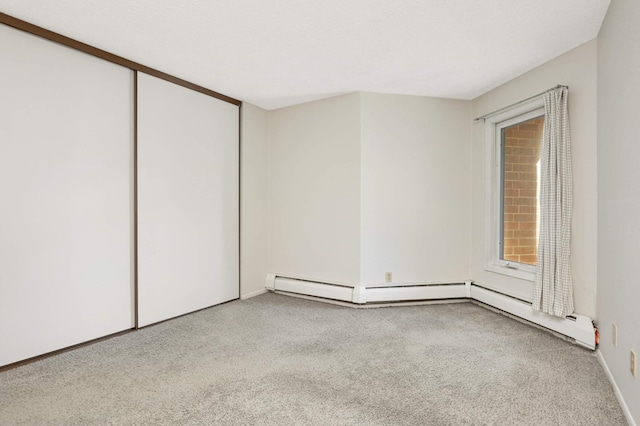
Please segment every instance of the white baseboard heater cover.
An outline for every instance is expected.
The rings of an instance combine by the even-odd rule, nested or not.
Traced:
[[[591,319],[581,315],[574,315],[564,318],[555,317],[533,310],[531,304],[513,297],[481,287],[469,281],[457,284],[422,284],[399,286],[377,287],[363,287],[347,284],[314,281],[298,278],[279,276],[272,274],[268,274],[265,282],[267,290],[284,292],[340,301],[362,305],[368,303],[375,303],[456,299],[465,298],[475,300],[573,339],[577,344],[590,349],[595,349],[595,330]]]
[[[545,314],[534,310],[531,304],[495,291],[489,290],[472,284],[471,289],[471,299],[481,302],[523,319],[571,338],[578,344],[590,349],[595,349],[595,330],[591,319],[582,315],[573,315],[569,317],[561,318]]]
[[[312,281],[299,278],[277,276],[269,273],[266,280],[266,289],[274,291],[279,291],[323,298],[359,304],[425,300],[468,298],[468,284],[463,283],[445,284],[421,284],[398,286],[374,287],[363,287],[347,284]]]
[[[366,288],[365,293],[366,303],[379,302],[392,302],[426,300],[453,299],[466,298],[466,287],[464,283],[456,283],[454,284],[446,284],[438,285],[430,284],[390,287],[372,287]]]
[[[282,277],[274,277],[272,287],[267,286],[268,289],[311,296],[314,296],[322,298],[349,302],[353,302],[354,287],[345,285],[318,282]]]

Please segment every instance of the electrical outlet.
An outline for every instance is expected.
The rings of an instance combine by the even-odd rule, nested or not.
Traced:
[[[617,347],[617,325],[614,323],[612,323],[612,342],[614,347]]]
[[[636,354],[632,349],[630,352],[630,371],[634,378],[636,377]]]
[[[387,283],[391,283],[392,281],[392,273],[390,272],[386,272],[385,275],[385,282]]]

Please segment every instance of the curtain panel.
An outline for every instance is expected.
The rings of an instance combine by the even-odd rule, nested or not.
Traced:
[[[572,174],[570,132],[568,108],[568,88],[560,87],[544,93],[545,118],[540,163],[540,217],[536,281],[534,288],[533,308],[551,315],[562,317],[572,314],[574,310],[572,280],[570,262],[571,221],[572,217]]]

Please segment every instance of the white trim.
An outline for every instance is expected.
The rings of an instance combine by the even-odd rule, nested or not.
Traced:
[[[443,299],[427,300],[407,301],[383,303],[363,304],[356,304],[348,302],[312,296],[297,293],[293,293],[276,290],[272,293],[308,300],[356,309],[373,309],[391,307],[420,306],[442,304],[469,303],[471,302],[467,299]]]
[[[447,282],[439,281],[425,281],[407,282],[385,283],[367,283],[361,284],[368,289],[377,288],[384,287],[382,288],[393,287],[400,287],[419,286],[436,285],[455,284],[464,283],[469,279],[466,277],[459,277],[456,279],[448,280]]]
[[[494,256],[488,255],[484,269],[487,271],[496,273],[533,282],[535,281],[535,272],[531,272],[526,270],[515,269],[511,269],[507,267],[508,262],[497,260],[491,260]]]
[[[267,273],[265,280],[265,288],[268,290],[275,290],[275,281],[276,275],[272,273]]]
[[[366,303],[366,291],[367,289],[363,286],[355,286],[353,292],[353,303],[362,304]]]
[[[302,280],[285,277],[277,276],[274,281],[274,290],[313,296],[329,299],[351,302],[353,302],[354,287],[338,285],[330,283]]]
[[[504,295],[510,297],[517,299],[530,304],[532,303],[532,294],[533,290],[532,288],[525,290],[518,291],[514,291],[513,286],[498,286],[484,282],[476,281],[472,281],[472,285],[496,292]]]
[[[501,202],[500,195],[501,165],[500,134],[499,129],[540,116],[544,114],[544,100],[541,96],[485,119],[486,164],[488,173],[485,190],[486,209],[485,220],[485,227],[487,231],[485,235],[485,270],[530,281],[535,281],[535,267],[518,263],[501,260],[499,254],[500,236]]]
[[[367,288],[366,299],[366,303],[375,302],[389,302],[398,301],[421,300],[466,298],[466,288],[464,283],[457,284],[437,285],[423,285],[399,286],[380,288]]]
[[[267,283],[273,283],[273,287],[266,287],[271,291],[295,294],[304,297],[309,296],[335,302],[352,307],[364,307],[367,303],[384,304],[396,306],[403,302],[417,301],[421,302],[433,300],[452,302],[457,299],[474,300],[555,332],[573,339],[577,344],[590,349],[595,349],[595,330],[590,318],[580,315],[575,315],[565,318],[560,318],[534,311],[530,302],[523,301],[512,296],[484,288],[467,279],[464,283],[436,285],[432,284],[378,287],[367,287],[347,285],[340,285],[323,282],[302,280],[268,274]]]
[[[592,321],[588,317],[581,315],[574,315],[575,319],[571,318],[559,318],[540,312],[533,310],[531,304],[472,284],[471,291],[471,298],[509,313],[523,319],[539,325],[574,339],[576,343],[591,350],[595,350],[595,332]]]
[[[242,294],[240,298],[242,300],[246,300],[259,295],[264,294],[268,292],[267,288],[265,288],[245,294]]]
[[[637,426],[637,424],[633,417],[629,408],[626,403],[618,386],[599,348],[596,352],[596,357],[598,360],[611,384],[617,399],[621,407],[626,419],[630,426]]]
[[[325,279],[319,280],[311,277],[286,274],[288,275],[280,274],[274,274],[268,273],[267,277],[273,276],[273,277],[304,281],[313,282],[318,282],[323,284],[354,288],[359,286],[357,284],[337,281],[327,280]]]
[[[268,290],[307,295],[359,304],[386,302],[467,298],[467,288],[465,283],[440,284],[424,283],[387,286],[383,287],[376,286],[371,287],[349,284],[339,284],[332,282],[313,280],[308,280],[272,274],[267,274],[266,286]]]

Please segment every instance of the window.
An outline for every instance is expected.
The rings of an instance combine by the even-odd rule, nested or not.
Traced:
[[[490,148],[487,156],[490,173],[487,190],[489,205],[488,211],[487,256],[486,269],[491,271],[535,281],[539,223],[539,192],[540,156],[544,118],[544,110],[541,100],[537,100],[486,119],[487,138]]]

